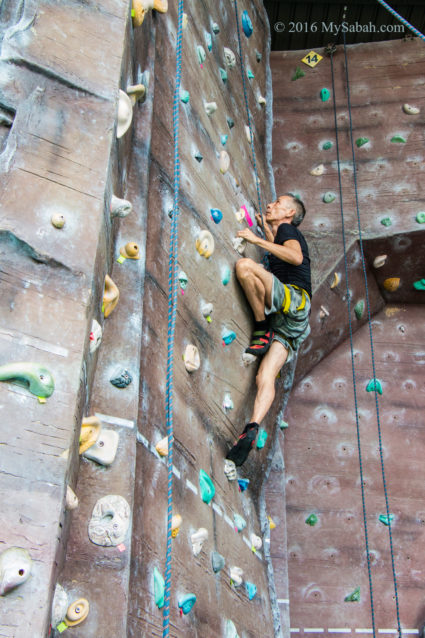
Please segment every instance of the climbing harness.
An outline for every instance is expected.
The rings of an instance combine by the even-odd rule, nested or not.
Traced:
[[[165,589],[163,619],[163,638],[169,637],[169,621],[172,547],[172,493],[173,471],[173,357],[177,302],[178,278],[178,232],[179,210],[180,167],[179,150],[179,112],[182,57],[183,0],[178,1],[178,19],[176,53],[176,81],[174,93],[173,108],[174,173],[174,190],[173,213],[171,221],[170,242],[169,274],[168,322],[167,357],[166,382],[166,425],[168,440],[168,491],[167,522],[167,538],[165,576]]]
[[[345,230],[340,161],[336,104],[333,59],[333,50],[330,54],[335,131],[341,216],[345,274],[346,280],[346,290],[352,372],[358,449],[361,485],[363,515],[370,595],[373,636],[376,637],[375,614],[373,596],[373,591],[368,534],[366,505],[359,421],[355,366],[353,344],[353,335],[351,315],[351,299],[349,287],[349,279]],[[376,379],[373,340],[371,322],[371,315],[367,277],[362,238],[357,183],[350,95],[346,42],[344,33],[343,43],[344,47],[348,113],[352,156],[354,187],[357,219],[362,266],[365,284],[365,292],[369,330],[373,378]],[[386,507],[386,513],[389,521],[390,516],[388,494],[385,477],[385,471],[382,447],[381,427],[379,414],[378,393],[375,387],[375,400],[381,467]],[[398,596],[391,528],[391,523],[388,526],[397,619],[397,626],[400,638],[402,634],[400,622]]]
[[[394,10],[383,0],[376,0],[385,8],[396,18],[409,29],[417,36],[425,40],[425,35],[424,35],[406,20],[399,14]]]

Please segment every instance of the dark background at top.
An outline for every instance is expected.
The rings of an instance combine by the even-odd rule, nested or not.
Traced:
[[[292,50],[311,49],[323,47],[332,42],[342,45],[343,37],[341,33],[337,36],[330,33],[322,32],[321,26],[322,22],[339,24],[343,21],[344,7],[347,7],[345,21],[349,24],[358,23],[362,25],[374,24],[378,28],[382,25],[391,25],[402,24],[375,0],[332,0],[328,2],[314,1],[289,2],[278,0],[263,0],[269,17],[272,41],[272,50]],[[423,34],[425,30],[425,0],[385,0],[389,5]],[[351,44],[396,39],[413,36],[412,32],[406,27],[404,33],[346,33],[346,43]],[[311,24],[316,21],[319,30],[315,33],[310,32],[290,33],[290,22]],[[273,27],[277,21],[285,24],[285,32],[277,33]]]

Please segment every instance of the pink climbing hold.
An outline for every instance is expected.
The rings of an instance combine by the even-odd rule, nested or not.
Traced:
[[[241,209],[243,209],[245,213],[245,218],[247,222],[249,227],[252,227],[253,225],[252,219],[251,218],[245,205],[243,205],[242,204]]]

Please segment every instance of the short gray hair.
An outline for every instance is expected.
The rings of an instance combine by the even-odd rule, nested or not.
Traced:
[[[286,193],[284,194],[292,198],[292,202],[294,207],[296,211],[291,223],[295,226],[299,226],[303,220],[306,213],[306,210],[303,202],[297,197],[292,193]]]

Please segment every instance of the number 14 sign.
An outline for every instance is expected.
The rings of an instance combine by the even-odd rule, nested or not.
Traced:
[[[324,58],[319,54],[314,51],[312,51],[306,55],[301,61],[305,63],[307,65],[313,68]]]

